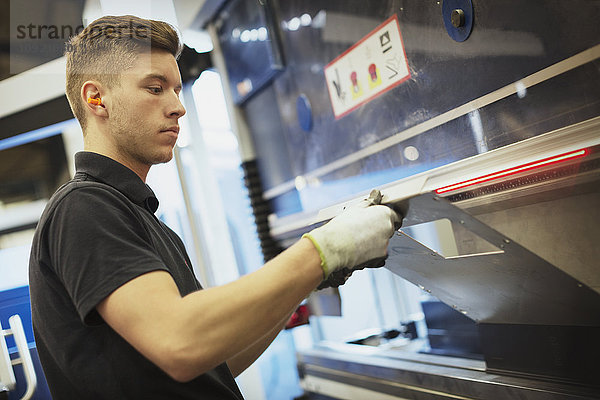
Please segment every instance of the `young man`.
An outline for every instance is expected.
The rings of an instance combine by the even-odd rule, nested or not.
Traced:
[[[227,285],[203,290],[195,278],[185,249],[178,236],[154,216],[159,202],[144,181],[151,165],[170,161],[179,130],[178,119],[186,113],[178,97],[182,86],[176,60],[181,48],[177,33],[166,23],[126,16],[100,18],[71,40],[67,49],[67,97],[84,133],[85,151],[76,155],[77,175],[54,194],[40,220],[34,239],[30,262],[30,284],[33,322],[38,352],[54,399],[242,399],[233,378],[250,365],[273,340],[297,305],[331,272],[386,256],[387,243],[400,217],[388,207],[366,204],[349,210],[310,233],[259,270]]]

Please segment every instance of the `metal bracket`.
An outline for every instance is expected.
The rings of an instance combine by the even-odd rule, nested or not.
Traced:
[[[411,237],[401,230],[390,241],[386,268],[420,287],[477,322],[488,323],[534,324],[588,326],[600,326],[600,295],[561,270],[442,198],[432,193],[427,193],[405,200],[401,206],[405,211],[404,227],[445,219],[450,220],[452,224],[461,226],[500,250],[465,256],[445,257]]]

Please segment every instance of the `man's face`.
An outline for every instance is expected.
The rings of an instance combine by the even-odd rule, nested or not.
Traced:
[[[133,66],[122,73],[118,84],[111,90],[112,104],[108,120],[110,133],[120,156],[131,162],[148,166],[169,161],[173,155],[173,150],[179,131],[178,119],[186,112],[179,99],[181,88],[181,79],[175,58],[166,51],[153,51],[149,53],[143,53],[138,56]]]

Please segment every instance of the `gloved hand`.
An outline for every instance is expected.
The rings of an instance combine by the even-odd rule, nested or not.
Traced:
[[[334,271],[325,279],[317,286],[316,290],[320,290],[331,287],[336,288],[344,284],[350,277],[354,271],[358,270],[362,270],[365,268],[375,268],[384,267],[387,256],[386,256],[378,259],[370,260],[364,263],[351,268],[349,267],[345,267],[338,269]]]
[[[383,266],[384,262],[387,257],[387,247],[389,240],[400,224],[401,218],[396,212],[389,207],[380,205],[382,196],[378,190],[373,190],[368,198],[357,205],[349,208],[324,225],[302,236],[311,240],[319,253],[325,281],[335,271],[339,271],[334,277],[340,275],[338,280],[343,279],[342,284],[355,269],[362,269],[368,266],[376,267]]]

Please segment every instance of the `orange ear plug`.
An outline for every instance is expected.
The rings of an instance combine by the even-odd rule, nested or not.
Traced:
[[[100,98],[96,99],[92,98],[88,98],[87,101],[88,103],[96,105],[102,105],[102,102]]]

